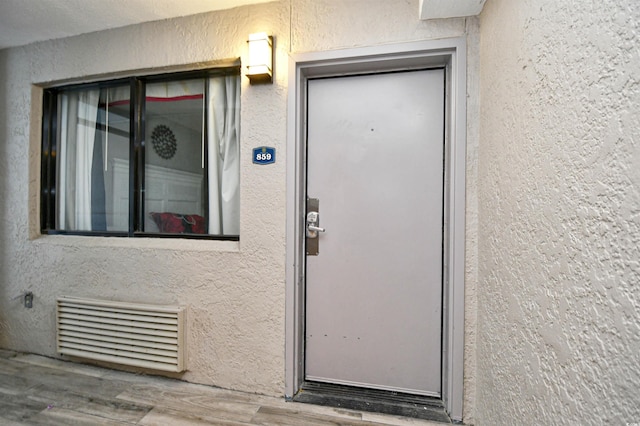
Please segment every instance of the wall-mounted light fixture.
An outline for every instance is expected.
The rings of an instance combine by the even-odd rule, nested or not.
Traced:
[[[249,62],[246,75],[249,79],[251,84],[262,83],[273,83],[273,37],[269,36],[265,33],[250,34],[248,42],[249,46]]]

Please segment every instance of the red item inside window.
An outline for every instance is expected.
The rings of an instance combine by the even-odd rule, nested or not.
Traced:
[[[149,213],[157,225],[160,232],[167,233],[183,233],[204,234],[206,231],[206,225],[204,217],[197,215],[186,215],[167,212],[158,213],[158,212]]]

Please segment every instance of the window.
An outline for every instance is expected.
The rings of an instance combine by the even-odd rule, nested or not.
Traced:
[[[239,120],[240,78],[238,68],[167,75],[138,77],[113,81],[45,89],[43,116],[41,226],[43,233],[61,233],[87,235],[202,237],[237,240],[239,232]]]

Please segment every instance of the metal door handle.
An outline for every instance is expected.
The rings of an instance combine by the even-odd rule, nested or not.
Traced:
[[[313,239],[318,237],[318,232],[325,232],[325,229],[318,226],[319,224],[319,213],[316,211],[308,212],[306,219],[307,223],[307,229],[306,236]]]

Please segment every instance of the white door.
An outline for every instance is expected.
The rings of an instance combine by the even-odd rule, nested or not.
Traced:
[[[307,160],[307,198],[319,199],[318,226],[325,229],[314,238],[307,238],[307,251],[315,252],[316,243],[318,254],[306,256],[305,350],[305,380],[437,396],[441,396],[443,189],[444,106],[444,69],[425,70],[313,79],[308,81]]]

